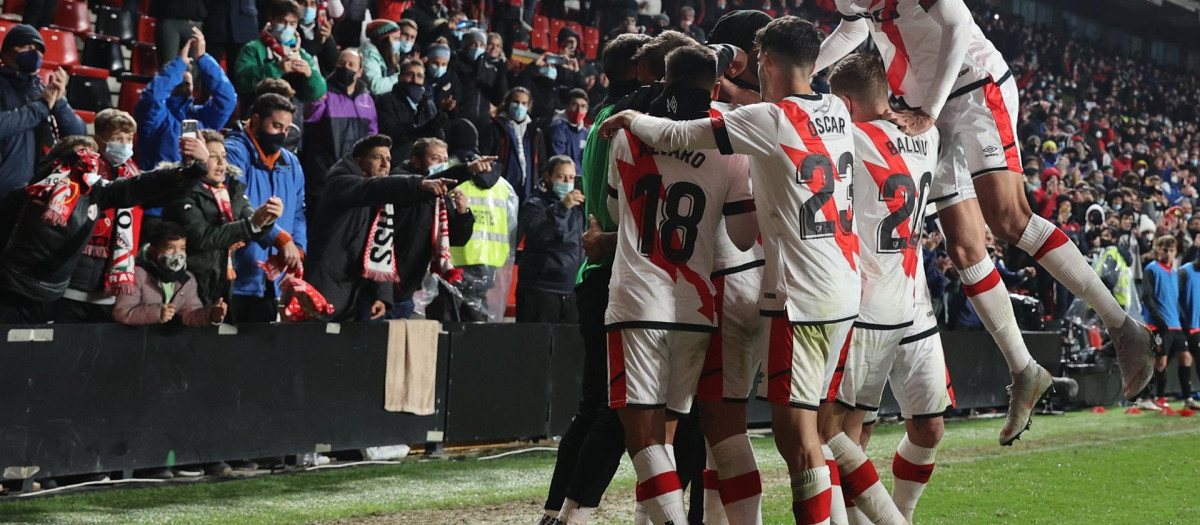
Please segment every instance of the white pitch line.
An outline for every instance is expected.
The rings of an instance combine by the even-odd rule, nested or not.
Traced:
[[[1008,457],[1029,455],[1044,452],[1050,452],[1090,446],[1159,437],[1165,437],[1186,434],[1200,433],[1200,428],[1185,429],[1155,433],[1086,441],[1040,448],[1015,451],[1001,455],[977,456],[945,461],[938,461],[938,465],[947,464],[962,464],[995,459],[1002,459]]]

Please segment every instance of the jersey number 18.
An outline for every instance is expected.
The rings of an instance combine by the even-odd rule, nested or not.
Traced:
[[[640,178],[635,185],[631,201],[641,200],[642,222],[639,226],[641,235],[638,245],[639,253],[646,257],[653,257],[657,250],[661,250],[663,257],[672,263],[681,264],[689,261],[694,251],[698,233],[698,226],[706,207],[706,199],[702,189],[698,185],[687,182],[677,182],[664,189],[662,185],[662,176],[658,174],[648,174]]]

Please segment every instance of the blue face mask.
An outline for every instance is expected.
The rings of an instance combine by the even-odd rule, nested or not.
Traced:
[[[408,54],[412,50],[413,46],[413,42],[406,40],[401,40],[393,42],[393,50],[400,54]]]
[[[539,73],[544,76],[548,78],[553,80],[557,78],[557,69],[553,66],[546,66],[539,69]]]
[[[554,181],[552,184],[552,190],[555,195],[560,199],[564,198],[568,194],[574,189],[574,185],[570,183],[565,182]]]
[[[456,30],[452,31],[452,32],[456,39],[457,39],[461,40],[464,33],[463,31]]]
[[[508,105],[508,115],[515,121],[522,121],[527,117],[528,109],[524,105],[514,102],[513,102]]]
[[[108,142],[105,146],[104,158],[113,166],[118,166],[123,164],[133,156],[133,145],[119,142]]]
[[[430,73],[433,78],[440,78],[447,72],[448,66],[442,65],[444,66],[430,66]]]
[[[17,53],[16,64],[21,72],[28,73],[35,73],[42,67],[42,56],[36,48]]]
[[[483,54],[484,50],[481,48],[473,48],[468,52],[471,61],[475,61]]]
[[[283,47],[293,47],[297,42],[295,29],[288,25],[284,24],[276,24],[274,30],[274,37]]]
[[[316,9],[311,7],[306,7],[302,16],[301,23],[305,25],[311,25],[315,21],[317,14]]]

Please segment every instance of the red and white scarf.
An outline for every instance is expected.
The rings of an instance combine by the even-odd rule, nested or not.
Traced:
[[[363,277],[374,281],[385,282],[396,282],[400,279],[397,271],[394,235],[394,209],[392,204],[386,204],[379,207],[368,233],[362,258],[363,270]]]
[[[83,255],[109,261],[104,283],[104,295],[109,296],[133,293],[135,289],[134,274],[138,249],[140,242],[140,230],[143,212],[140,206],[110,210],[106,210],[103,216],[97,220],[87,246],[83,249]],[[112,180],[133,177],[139,174],[137,168],[130,163],[112,167],[105,162],[101,166],[102,177],[106,180]]]
[[[81,195],[89,194],[92,186],[100,181],[99,168],[100,156],[94,152],[84,149],[76,151],[77,159],[71,166],[56,160],[51,166],[51,174],[41,180],[28,185],[25,190],[34,204],[46,207],[40,218],[47,224],[54,226],[66,226]]]
[[[462,279],[462,270],[455,268],[451,261],[448,213],[444,197],[435,198],[434,221],[432,240],[434,249],[430,268],[431,272],[442,277],[449,283],[456,283]]]
[[[212,194],[221,214],[221,224],[227,224],[234,221],[234,217],[230,197],[227,186],[223,183],[215,185],[204,183],[204,185]],[[245,242],[240,241],[228,246],[227,262],[225,270],[225,279],[232,282],[236,277],[236,273],[233,266],[233,253],[245,245]]]

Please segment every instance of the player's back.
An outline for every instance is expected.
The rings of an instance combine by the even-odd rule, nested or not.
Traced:
[[[756,151],[750,157],[751,175],[766,263],[760,307],[765,315],[786,316],[793,322],[829,322],[853,318],[859,309],[858,242],[853,220],[851,189],[854,153],[851,118],[843,102],[830,94],[792,95],[774,104],[754,104],[727,113],[719,125],[728,127],[718,139],[732,141],[734,150]],[[774,137],[771,144],[747,136],[755,134]]]
[[[836,0],[838,10],[847,18],[864,18],[871,27],[872,37],[884,61],[892,94],[905,106],[919,108],[927,104],[923,90],[931,84],[941,57],[942,25],[927,12],[936,3],[926,0]],[[969,44],[951,92],[990,77],[997,81],[1010,72],[1004,58],[969,15],[963,23],[968,25]],[[961,4],[963,0],[939,0],[943,2],[956,2]]]
[[[912,321],[916,276],[921,269],[919,262],[921,255],[920,239],[929,187],[938,156],[939,138],[936,128],[910,138],[889,121],[879,120],[855,124],[854,136],[856,153],[854,180],[855,219],[858,224],[861,249],[862,300],[858,322],[889,328]]]
[[[740,269],[744,267],[761,266],[763,261],[763,251],[761,239],[757,240],[749,250],[743,251],[737,248],[723,226],[717,228],[713,259],[713,273],[729,273],[725,271]],[[727,112],[737,108],[731,104],[713,101],[709,113],[711,117],[718,117]],[[755,289],[754,293],[756,296],[759,291]]]
[[[635,322],[639,327],[675,329],[709,329],[715,324],[714,296],[710,278],[718,228],[726,206],[746,205],[750,197],[746,178],[732,175],[748,170],[744,156],[725,156],[711,150],[657,152],[626,131],[618,134],[613,140],[609,174],[610,196],[615,192],[617,199],[618,238],[606,322],[609,326]]]

